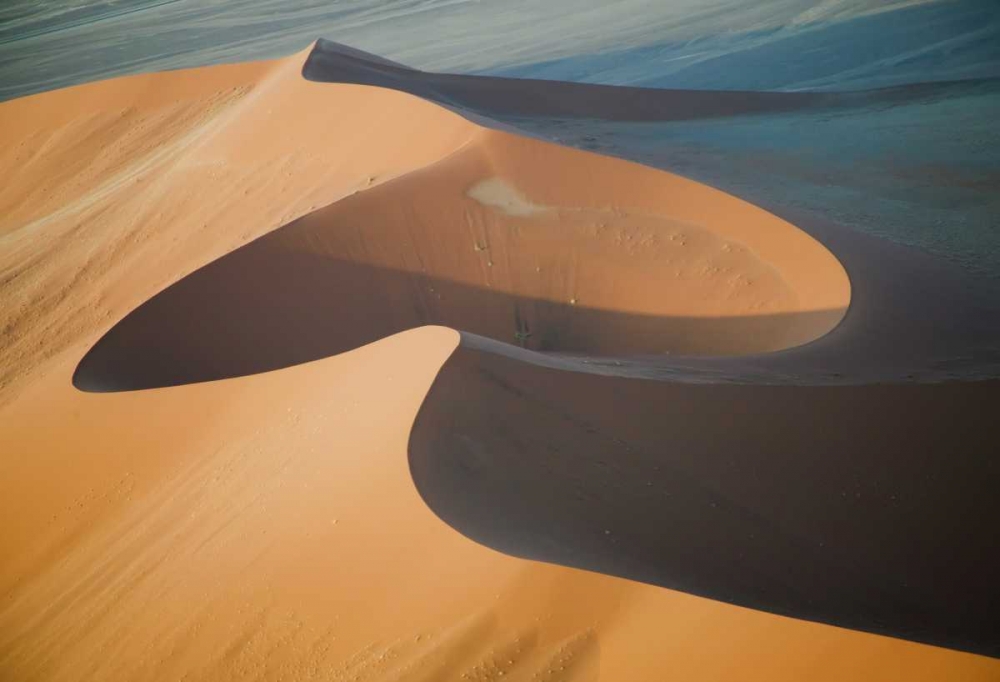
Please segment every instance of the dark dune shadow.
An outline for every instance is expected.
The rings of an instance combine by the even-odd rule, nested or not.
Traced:
[[[333,257],[318,250],[303,250],[296,246],[319,238],[332,227],[300,220],[262,237],[176,282],[125,317],[94,345],[78,365],[72,381],[80,390],[102,392],[174,386],[260,373],[335,355],[408,329],[431,324],[449,326],[533,350],[602,355],[662,354],[664,348],[685,348],[700,353],[745,353],[748,346],[787,337],[791,346],[807,329],[827,329],[843,316],[842,310],[726,318],[661,317],[606,311],[512,294],[496,289],[472,286],[420,273],[386,269]]]
[[[467,338],[443,368],[423,404],[410,437],[409,458],[415,484],[430,508],[452,527],[476,541],[509,554],[625,577],[765,611],[1000,657],[1000,588],[995,577],[1000,555],[995,526],[1000,516],[1000,471],[993,420],[985,406],[998,396],[998,382],[878,386],[809,386],[693,385],[561,371],[524,362],[487,340]]]
[[[488,116],[531,116],[643,121],[677,120],[790,110],[819,105],[830,99],[827,94],[699,91],[695,90],[668,90],[496,77],[433,73],[421,71],[389,62],[331,41],[320,39],[310,54],[303,68],[303,76],[308,80],[319,82],[345,83],[393,88],[460,110]]]
[[[941,96],[957,88],[974,87],[981,80],[923,83],[854,92],[787,92],[663,89],[528,79],[434,73],[416,70],[331,41],[319,39],[303,67],[303,76],[310,81],[366,85],[391,88],[425,98],[475,118],[516,118],[521,117],[588,118],[628,121],[672,121],[826,108],[884,105]]]

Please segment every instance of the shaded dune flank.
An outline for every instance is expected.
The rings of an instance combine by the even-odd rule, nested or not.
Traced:
[[[988,427],[979,409],[996,384],[833,388],[678,383],[616,377],[672,365],[788,358],[781,371],[808,374],[812,349],[842,336],[845,344],[872,329],[838,325],[855,292],[835,254],[789,222],[717,190],[648,168],[479,127],[433,103],[383,87],[321,83],[301,78],[305,54],[273,62],[132,77],[4,103],[0,120],[23,143],[0,156],[2,167],[21,169],[0,192],[5,342],[0,379],[0,440],[15,450],[0,479],[0,668],[19,679],[267,679],[320,677],[378,682],[441,679],[588,681],[609,680],[994,679],[997,660],[771,615],[767,611],[996,656],[996,590],[984,576],[997,557],[980,525],[996,515],[997,468],[979,451],[948,461],[953,427],[977,443]],[[692,96],[697,116],[742,111],[739,98]],[[343,68],[402,69],[344,48]],[[519,98],[512,80],[497,90],[499,103],[532,102],[538,85]],[[72,180],[49,188],[38,182],[72,158]],[[129,146],[141,125],[161,143]],[[614,90],[595,88],[592,103]]]
[[[989,520],[1000,516],[995,487],[1000,471],[989,441],[992,420],[982,408],[997,393],[995,382],[885,386],[808,386],[698,385],[561,371],[536,365],[510,353],[499,353],[492,340],[467,337],[439,374],[420,411],[410,438],[410,464],[416,485],[429,506],[452,526],[476,541],[512,554],[607,573],[776,613],[997,656],[998,616],[994,568],[1000,557]]]
[[[668,90],[496,77],[468,76],[419,71],[331,41],[319,40],[302,68],[305,79],[319,82],[348,83],[391,88],[433,101],[462,112],[482,115],[558,117],[640,121],[680,120],[797,110],[808,107],[826,105],[840,98],[823,93],[779,93],[683,90]]]
[[[817,242],[790,225],[744,202],[681,178],[625,162],[485,129],[458,151],[433,165],[352,195],[266,235],[183,279],[134,311],[107,333],[81,361],[73,381],[85,390],[122,390],[184,384],[261,372],[337,354],[401,331],[426,324],[446,325],[530,349],[592,355],[739,354],[766,352],[810,342],[835,327],[847,309],[851,288],[841,265]]]
[[[320,39],[304,64],[303,75],[308,80],[333,83],[349,83],[391,88],[427,99],[474,118],[483,117],[488,121],[496,117],[587,118],[639,122],[692,120],[734,116],[883,105],[943,96],[949,92],[996,79],[981,79],[920,83],[866,90],[838,92],[796,92],[672,89],[604,85],[573,82],[439,73],[417,70],[341,44]]]

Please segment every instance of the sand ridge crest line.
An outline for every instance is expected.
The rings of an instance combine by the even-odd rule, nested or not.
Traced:
[[[784,271],[716,234],[733,223],[729,213],[712,216],[705,226],[679,228],[671,213],[671,194],[687,190],[688,182],[638,166],[626,166],[632,175],[659,181],[638,194],[663,203],[627,210],[603,211],[609,200],[589,196],[576,209],[513,217],[465,194],[479,178],[512,177],[534,167],[535,179],[553,177],[556,165],[575,164],[591,175],[611,160],[491,131],[474,137],[445,158],[339,200],[250,243],[184,278],[132,311],[94,345],[75,372],[74,385],[91,390],[123,390],[213,380],[267,371],[340,353],[411,327],[437,323],[539,350],[606,354],[661,353],[663,349],[698,354],[740,354],[794,345],[829,330],[839,318],[838,312],[801,302]],[[847,297],[847,282],[824,247],[803,235],[796,259],[813,258],[832,287]],[[324,317],[317,318],[309,309],[317,292],[348,292],[367,290],[364,301],[343,293],[323,297]],[[751,218],[775,226],[778,235],[798,236],[795,228],[762,211]],[[547,206],[577,203],[575,191],[541,199]],[[188,341],[196,328],[202,341],[196,348]],[[745,204],[729,198],[734,211],[746,211]],[[289,348],[289,332],[303,341]]]
[[[229,126],[240,112],[238,105],[248,105],[262,96],[288,75],[288,71],[299,70],[305,51],[271,62],[264,77],[251,84],[243,83],[197,100],[186,103],[186,108],[192,109],[195,120],[186,125],[181,135],[172,137],[168,146],[162,145],[130,164],[95,188],[89,190],[85,196],[46,215],[0,236],[0,246],[11,235],[36,228],[71,214],[88,210],[109,197],[137,176],[146,174],[157,166],[197,149],[199,144],[209,140],[212,135]],[[36,150],[36,156],[43,153],[44,147]],[[141,79],[142,75],[129,78]],[[208,105],[199,107],[203,101]]]
[[[488,164],[492,167],[497,163],[502,164],[498,168],[505,167],[508,175],[515,173],[524,173],[527,167],[526,162],[537,167],[542,157],[551,155],[553,159],[568,155],[573,157],[577,164],[587,159],[587,163],[595,163],[595,159],[602,158],[583,152],[566,150],[549,144],[518,138],[509,134],[496,131],[491,131],[483,127],[463,122],[464,125],[477,132],[474,136],[470,137],[444,157],[440,157],[422,168],[414,168],[403,177],[390,178],[394,187],[402,183],[406,184],[417,180],[419,176],[422,182],[424,176],[430,173],[438,172],[434,169],[444,169],[450,164],[452,159],[464,154],[466,148],[475,140],[480,140],[485,151]],[[764,235],[774,243],[785,235],[792,236],[804,246],[808,245],[816,254],[828,254],[822,246],[812,238],[800,232],[790,225],[776,219],[775,217],[758,210],[754,211],[753,207],[730,197],[725,197],[735,210],[753,212],[754,221],[767,221],[768,229],[755,232],[743,230],[746,235]],[[627,212],[620,209],[614,209],[612,218],[627,218],[628,214],[653,216],[662,208],[658,206],[639,206],[637,211],[631,206],[632,200],[625,200],[624,205],[630,206]],[[643,178],[649,177],[666,178],[671,176],[631,164],[609,160],[600,162],[617,166],[623,170],[627,169],[634,176],[641,173]],[[494,272],[500,274],[496,276],[503,276],[502,270],[493,270],[493,259],[488,252],[483,254],[479,277],[486,277],[487,287],[493,287]],[[317,215],[340,211],[341,207],[367,200],[356,194],[338,201],[317,212]],[[779,273],[772,263],[767,263],[767,258],[760,258],[761,254],[758,248],[745,248],[739,247],[734,251],[743,251],[747,254],[757,256],[763,264],[787,283],[788,279],[784,272]],[[715,196],[721,196],[717,192],[683,179],[677,177],[675,181],[686,188],[697,188],[702,192],[710,192]],[[449,324],[461,328],[461,324],[456,325],[445,319],[431,318],[414,321],[416,325],[431,323]],[[831,277],[839,277],[843,278],[842,284],[847,282],[842,266],[837,265],[832,268],[827,268]],[[577,305],[578,297],[571,291],[556,298],[567,302],[571,305]],[[513,161],[503,158],[510,155],[506,150],[518,150],[512,159],[520,158],[521,148],[528,152],[523,161]],[[746,239],[737,237],[736,239],[721,245],[723,249],[733,251],[731,244],[746,244]],[[707,262],[702,268],[703,274],[710,275],[720,269]],[[532,182],[542,186],[552,183],[535,173]],[[800,280],[804,277],[814,277],[813,273],[796,264],[802,274],[798,276]],[[624,245],[626,240],[630,240],[633,235],[626,233],[619,234],[619,246]],[[693,224],[704,221],[691,216],[684,218],[682,213],[681,221]],[[584,304],[593,309],[609,308],[607,306],[597,305],[591,300],[585,300]],[[428,272],[421,256],[417,253],[417,260],[421,263],[419,267],[422,272]],[[382,190],[378,189],[384,186],[383,182],[371,187],[370,191],[378,193]],[[549,201],[549,204],[555,203],[560,205],[576,203],[570,199],[569,201],[561,200],[555,202]],[[645,248],[640,242],[634,245],[630,243],[628,247],[631,253],[634,246]],[[573,273],[578,266],[574,261],[567,272]],[[289,226],[285,231],[297,231],[301,232],[301,228]],[[374,336],[363,339],[361,343],[367,343],[378,337]],[[576,219],[583,214],[580,208],[574,214]],[[441,296],[436,294],[433,285],[429,289],[439,300]],[[574,287],[572,280],[560,286]],[[509,253],[506,262],[506,267],[510,268]],[[527,333],[526,330],[517,329],[518,334]],[[719,218],[711,216],[712,221],[718,223]],[[322,247],[328,258],[330,250]],[[675,210],[673,205],[667,207],[667,211]],[[684,246],[684,235],[682,235],[680,246]],[[362,237],[359,231],[359,236],[362,240],[362,245],[367,237]],[[370,175],[368,184],[372,184],[373,179]],[[550,166],[555,162],[551,160],[546,163]],[[480,252],[478,241],[475,251]],[[541,268],[536,266],[534,271],[539,272]],[[313,219],[307,216],[306,221],[310,221]],[[413,97],[404,93],[404,97]],[[404,269],[408,267],[404,260]],[[400,331],[400,328],[396,328],[392,331]],[[345,346],[340,349],[345,350],[349,347]],[[319,356],[314,356],[308,359],[315,359]],[[497,168],[494,168],[493,173],[497,173]],[[836,261],[830,260],[831,266]],[[306,250],[310,250],[314,247],[310,246]],[[437,107],[432,102],[431,107]],[[455,116],[455,114],[448,114],[448,116]],[[441,220],[438,216],[434,220]],[[258,244],[251,248],[258,248]],[[516,323],[519,328],[521,323]],[[565,162],[570,163],[569,158]],[[454,201],[450,197],[448,201]],[[597,226],[598,232],[601,226]],[[731,315],[736,311],[730,311]],[[423,172],[417,173],[418,169]]]

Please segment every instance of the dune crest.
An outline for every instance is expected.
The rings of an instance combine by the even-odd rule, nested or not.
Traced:
[[[445,325],[533,350],[611,356],[642,354],[732,355],[765,352],[800,345],[825,334],[841,320],[849,303],[850,285],[842,266],[819,243],[787,223],[744,202],[682,178],[626,162],[496,131],[479,130],[461,147],[435,163],[348,196],[268,234],[196,272],[142,305],[109,331],[80,362],[73,383],[87,390],[120,390],[174,385],[246,375],[334,355],[420,325]]]
[[[395,332],[439,319],[492,337],[521,354],[540,341],[549,319],[558,323],[561,349],[600,353],[630,352],[629,339],[660,342],[677,323],[687,331],[670,341],[706,353],[757,352],[747,345],[759,334],[770,350],[805,343],[837,325],[850,298],[850,285],[836,257],[794,226],[717,190],[643,167],[481,128],[434,104],[390,89],[309,82],[300,77],[305,54],[273,62],[136,76],[0,104],[0,126],[15,143],[0,159],[11,180],[0,192],[0,313],[6,333],[0,361],[0,440],[13,455],[0,462],[0,668],[23,680],[321,678],[377,681],[446,679],[590,681],[600,679],[787,679],[992,679],[997,662],[982,657],[775,616],[624,579],[510,557],[471,541],[436,516],[415,487],[407,455],[414,423],[442,368],[467,351],[467,337],[440,326]],[[685,321],[685,300],[703,282],[706,297],[725,291],[724,266],[759,278],[765,297],[717,296],[713,317]],[[520,217],[477,202],[466,190],[494,177],[549,211]],[[673,292],[655,279],[661,261],[685,249],[698,252],[684,267],[712,267]],[[495,441],[457,430],[467,471],[489,465]],[[608,546],[627,549],[629,533],[607,526],[596,532]],[[65,154],[73,178],[40,191]],[[572,249],[544,234],[562,225],[573,234]],[[75,390],[76,382],[91,390],[160,389],[99,394]],[[576,262],[576,279],[549,274]],[[630,264],[649,265],[629,281]],[[608,216],[605,233],[591,219]]]

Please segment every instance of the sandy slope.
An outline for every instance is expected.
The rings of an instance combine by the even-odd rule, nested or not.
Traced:
[[[136,77],[19,100],[0,106],[5,184],[0,192],[0,312],[3,331],[0,443],[0,679],[56,679],[629,680],[692,679],[995,679],[999,668],[990,659],[773,616],[628,581],[509,557],[470,541],[438,519],[418,495],[406,463],[410,426],[436,374],[460,341],[456,332],[435,326],[410,331],[340,355],[263,374],[148,391],[101,394],[79,392],[70,383],[78,362],[114,323],[168,285],[245,243],[309,213],[309,217],[257,243],[320,251],[349,248],[328,226],[389,211],[394,187],[430,230],[428,183],[452,203],[491,215],[525,207],[492,185],[472,195],[457,193],[449,170],[461,171],[469,149],[503,151],[494,137],[439,107],[391,90],[304,82],[301,55],[283,61]],[[839,310],[846,304],[846,277],[821,247],[786,224],[740,206],[801,246],[838,286],[809,291],[809,273],[767,248],[766,230],[738,235],[740,224],[702,224],[713,239],[759,240],[733,267],[772,269],[771,292],[780,310]],[[562,152],[543,145],[526,144],[539,162],[497,175],[515,183],[527,205],[565,205],[540,162]],[[365,265],[384,267],[414,252],[398,248],[399,234],[388,229]],[[575,202],[600,192],[609,178],[567,175]],[[649,171],[618,191],[643,201],[642,181],[675,183]],[[572,292],[552,286],[521,291],[505,283],[506,291],[554,300]],[[662,315],[683,300],[649,298],[640,312]],[[700,193],[722,200],[719,194],[686,183],[677,206]],[[329,294],[320,290],[309,309],[318,320]],[[468,270],[462,261],[443,275],[460,280]],[[536,217],[501,222],[528,231]],[[204,378],[194,364],[178,383]],[[203,308],[225,293],[206,288]],[[123,353],[117,357],[130,368],[146,365]],[[792,342],[823,333],[813,324]],[[293,328],[284,334],[285,347],[299,344]],[[232,355],[249,358],[236,337]],[[485,257],[467,240],[468,258]],[[488,177],[469,177],[466,192]],[[335,292],[360,299],[365,290]]]

